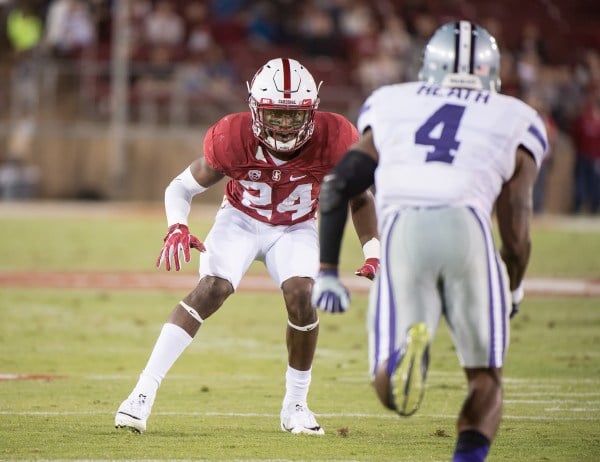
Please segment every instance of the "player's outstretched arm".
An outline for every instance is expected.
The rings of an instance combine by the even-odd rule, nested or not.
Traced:
[[[223,174],[209,166],[203,157],[195,161],[179,175],[172,180],[165,190],[165,209],[167,218],[168,230],[164,239],[164,243],[156,262],[156,266],[160,267],[164,261],[166,270],[170,271],[173,265],[178,272],[181,268],[181,254],[186,263],[191,260],[190,249],[195,248],[201,251],[205,250],[203,243],[189,232],[188,225],[188,218],[191,207],[191,203],[194,196],[203,192],[222,178]]]

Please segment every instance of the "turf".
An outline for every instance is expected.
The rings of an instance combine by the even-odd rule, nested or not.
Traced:
[[[272,460],[447,460],[455,441],[454,420],[464,394],[464,383],[446,330],[443,325],[435,341],[425,402],[418,414],[406,420],[380,408],[366,378],[366,337],[364,329],[364,296],[355,297],[351,312],[339,317],[322,315],[321,340],[315,363],[310,402],[327,432],[324,437],[293,436],[279,431],[278,412],[282,395],[285,360],[283,341],[285,321],[277,294],[237,294],[207,323],[163,383],[146,435],[135,435],[112,428],[115,409],[131,389],[164,319],[165,311],[176,301],[176,293],[131,292],[103,293],[94,291],[64,292],[3,289],[0,370],[16,374],[36,373],[54,377],[50,379],[0,381],[0,457],[7,459],[145,459]],[[531,299],[513,325],[513,340],[507,363],[505,417],[489,460],[595,460],[600,454],[600,441],[598,437],[600,367],[598,299],[580,298],[570,300],[567,311],[564,299]]]
[[[48,205],[29,208],[25,205],[6,208],[0,206],[0,270],[103,270],[126,271],[155,271],[154,265],[166,228],[163,209],[161,205],[145,206],[140,213],[139,204],[125,205],[115,209],[103,204],[84,204],[73,210],[73,206]],[[562,218],[537,220],[532,227],[532,253],[528,276],[539,276],[600,278],[600,219],[580,217],[566,221]],[[190,217],[190,230],[202,240],[210,228],[217,206],[201,203],[194,208]],[[349,225],[345,234],[341,262],[344,268],[349,271],[361,263],[362,257],[355,234]],[[193,264],[185,267],[184,271],[197,272],[196,256]]]
[[[0,459],[267,460],[448,461],[455,442],[455,418],[465,393],[465,383],[444,324],[434,342],[425,401],[417,415],[403,419],[381,408],[368,382],[366,360],[365,295],[355,294],[350,312],[339,316],[321,315],[321,331],[309,401],[327,435],[319,437],[289,435],[279,430],[279,409],[283,393],[286,358],[284,342],[285,316],[280,297],[277,293],[237,293],[209,320],[163,382],[145,434],[139,435],[113,429],[114,411],[132,388],[166,317],[182,293],[156,290],[133,291],[69,290],[0,287],[0,374],[38,374],[39,378],[27,380],[0,380]],[[600,461],[600,299],[591,297],[527,297],[517,318],[513,322],[506,368],[504,419],[488,460],[492,461]],[[161,215],[58,216],[5,216],[0,219],[0,270],[51,270],[154,271],[153,262],[165,228]],[[542,226],[534,230],[534,253],[529,275],[599,278],[599,230]],[[349,272],[359,260],[351,232],[347,234],[344,250],[344,270]],[[211,221],[194,221],[192,229],[207,229]]]

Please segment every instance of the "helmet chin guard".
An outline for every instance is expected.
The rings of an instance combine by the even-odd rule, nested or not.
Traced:
[[[447,87],[467,88],[481,90],[500,91],[500,53],[495,38],[484,28],[468,21],[459,21],[445,24],[437,29],[432,36],[423,51],[422,64],[419,74],[419,80]]]
[[[314,130],[314,116],[319,103],[318,93],[321,83],[317,86],[310,72],[296,60],[288,58],[277,58],[269,61],[257,71],[251,82],[247,84],[249,95],[248,101],[252,117],[252,129],[255,136],[271,151],[282,153],[287,153],[298,149],[309,140]]]

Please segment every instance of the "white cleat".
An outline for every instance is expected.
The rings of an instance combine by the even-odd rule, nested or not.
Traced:
[[[280,414],[281,422],[281,430],[295,434],[324,435],[324,430],[317,422],[314,416],[305,403],[294,403],[282,409]]]
[[[125,428],[137,433],[141,433],[145,432],[147,419],[151,412],[152,402],[148,399],[146,395],[141,394],[128,397],[120,406],[115,416],[115,428]]]

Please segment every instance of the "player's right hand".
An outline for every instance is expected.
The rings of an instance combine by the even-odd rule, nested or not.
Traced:
[[[206,250],[202,242],[196,237],[190,234],[188,227],[182,224],[174,224],[168,228],[168,231],[164,239],[164,244],[155,264],[158,269],[164,261],[166,270],[170,271],[174,261],[175,271],[181,270],[180,257],[182,251],[185,262],[189,262],[191,257],[190,254],[190,248],[195,248],[202,252]]]
[[[337,270],[333,269],[320,270],[313,287],[311,301],[313,306],[324,311],[331,313],[343,313],[348,309],[350,301],[349,291],[343,285],[339,279]]]

